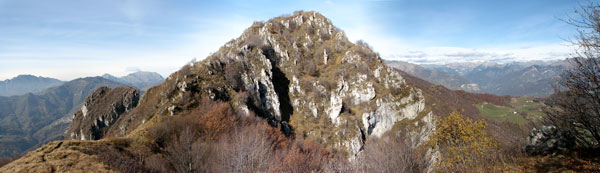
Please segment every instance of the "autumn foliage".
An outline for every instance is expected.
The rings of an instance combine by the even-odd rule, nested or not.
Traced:
[[[498,143],[494,137],[488,135],[485,130],[487,126],[486,122],[482,120],[476,121],[463,117],[461,114],[453,112],[447,117],[440,118],[437,122],[435,131],[431,135],[427,145],[438,151],[439,153],[438,161],[437,165],[438,169],[450,171],[461,171],[468,170],[476,166],[479,166],[486,162],[489,157],[495,156],[498,151]]]

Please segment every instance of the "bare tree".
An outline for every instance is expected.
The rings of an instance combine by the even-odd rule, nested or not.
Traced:
[[[566,22],[578,28],[578,34],[572,42],[579,48],[574,57],[569,60],[571,67],[562,74],[560,79],[555,86],[556,93],[551,101],[549,101],[552,108],[548,111],[547,122],[555,125],[563,130],[569,131],[577,138],[577,144],[581,147],[600,147],[600,61],[599,57],[600,53],[600,7],[598,3],[594,2],[580,6],[576,11],[577,16],[569,18]]]
[[[218,157],[216,169],[220,172],[267,172],[273,149],[271,142],[267,137],[265,128],[258,128],[255,126],[246,126],[238,130],[229,138],[225,138],[221,140]]]
[[[167,149],[167,157],[170,162],[173,166],[177,172],[208,172],[208,166],[207,161],[210,154],[207,144],[196,138],[194,132],[187,127],[179,136]]]
[[[429,165],[429,160],[425,152],[413,147],[411,144],[410,138],[402,138],[397,136],[393,136],[385,139],[379,139],[373,138],[365,147],[364,153],[361,154],[354,163],[358,172],[426,172]]]

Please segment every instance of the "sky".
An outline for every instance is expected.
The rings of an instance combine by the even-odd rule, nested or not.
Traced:
[[[438,0],[374,0],[348,1],[326,0],[280,1],[223,0],[217,1],[173,0],[0,0],[0,81],[22,74],[29,74],[66,80],[108,73],[119,77],[139,70],[157,72],[166,77],[194,59],[202,60],[230,40],[236,38],[255,21],[263,21],[299,10],[319,12],[331,20],[334,25],[343,30],[351,41],[364,40],[385,59],[406,61],[421,64],[442,64],[460,62],[485,61],[500,62],[565,59],[574,51],[567,41],[576,34],[576,29],[560,20],[572,15],[578,1],[566,0],[471,0],[458,1]]]

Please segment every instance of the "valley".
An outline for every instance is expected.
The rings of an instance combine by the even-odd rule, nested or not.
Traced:
[[[332,1],[183,2],[142,1],[108,2],[77,2],[66,0],[52,4],[0,1],[0,24],[0,49],[0,151],[0,172],[334,172],[597,172],[600,168],[600,50],[600,4],[596,2],[582,3],[517,1],[490,2]],[[556,40],[557,33],[574,35],[568,46],[566,39]],[[567,19],[548,18],[554,15]]]

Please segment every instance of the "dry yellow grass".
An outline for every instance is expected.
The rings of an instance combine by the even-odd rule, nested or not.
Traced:
[[[108,166],[98,161],[93,150],[96,146],[104,145],[102,141],[77,141],[69,140],[67,141],[58,141],[47,144],[4,166],[0,168],[0,172],[41,172],[39,173],[48,172],[115,172]]]

